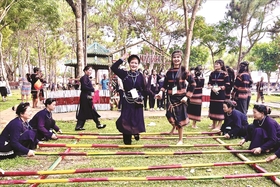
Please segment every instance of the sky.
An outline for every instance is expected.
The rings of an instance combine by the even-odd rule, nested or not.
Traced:
[[[230,3],[230,0],[207,0],[206,2],[202,4],[202,9],[200,9],[197,13],[197,15],[200,15],[205,17],[206,23],[211,24],[216,23],[224,18],[225,12],[227,11],[226,6],[226,5]]]

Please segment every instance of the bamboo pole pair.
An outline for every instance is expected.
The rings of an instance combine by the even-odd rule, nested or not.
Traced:
[[[202,176],[164,176],[158,177],[158,176],[136,177],[112,177],[90,178],[79,178],[57,179],[51,179],[19,180],[0,180],[0,184],[2,185],[21,184],[31,184],[35,183],[39,184],[46,183],[66,183],[87,182],[103,182],[130,181],[166,181],[173,180],[171,181],[178,180],[194,180],[225,179],[233,179],[248,178],[263,177],[276,176],[280,175],[280,172],[275,172],[271,173],[260,173],[248,174],[228,175],[224,175]]]
[[[127,171],[131,171],[152,170],[164,170],[175,169],[184,168],[205,167],[216,167],[227,166],[244,165],[262,163],[266,163],[266,161],[264,160],[258,160],[254,161],[250,161],[228,162],[220,162],[212,163],[190,164],[180,164],[164,165],[150,166],[128,167],[121,167],[99,168],[86,168],[82,169],[60,170],[55,170],[49,171],[51,170],[43,171],[45,170],[37,171],[5,171],[4,173],[0,174],[0,176],[5,177],[10,176],[23,176],[44,175],[51,175],[72,174],[86,173],[101,172],[112,172]]]

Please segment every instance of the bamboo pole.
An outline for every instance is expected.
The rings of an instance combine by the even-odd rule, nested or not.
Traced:
[[[84,136],[66,135],[58,135],[56,136],[60,139],[123,139],[123,137],[121,136]],[[202,139],[219,138],[224,138],[224,136],[185,136],[184,139]],[[148,136],[144,136],[140,138],[143,139],[153,139],[157,140],[164,139],[172,140],[174,139],[178,139],[178,137],[166,137],[154,136],[150,137]]]
[[[196,151],[178,152],[72,152],[66,153],[48,152],[35,152],[35,155],[46,155],[50,156],[51,155],[70,156],[99,156],[118,155],[179,155],[198,154],[214,154],[233,153],[253,153],[253,151],[251,150],[212,150],[210,151]]]
[[[86,168],[82,169],[60,170],[51,170],[43,171],[45,170],[37,171],[5,171],[4,173],[0,174],[1,177],[14,176],[23,176],[44,175],[51,175],[72,174],[84,173],[103,172],[112,172],[127,171],[131,171],[152,170],[161,170],[176,169],[183,168],[204,167],[216,167],[227,166],[244,165],[262,163],[266,163],[266,161],[264,160],[258,160],[256,161],[250,161],[228,162],[223,162],[209,163],[187,164],[180,164],[164,165],[150,166],[128,167],[121,167],[99,168]]]
[[[239,146],[239,144],[238,143],[232,144],[199,144],[187,145],[189,144],[182,145],[178,145],[160,144],[153,144],[135,145],[126,145],[108,144],[73,144],[55,143],[39,143],[38,146],[41,147],[61,147],[80,148],[181,148],[200,147],[211,147],[230,146]]]
[[[83,135],[87,135],[104,136],[115,136],[122,135],[122,133],[102,133],[86,132],[72,132],[68,131],[70,132],[64,132],[61,134],[70,135],[78,135],[82,136]],[[220,134],[220,132],[184,132],[184,135],[209,135]],[[141,137],[143,135],[171,135],[169,132],[148,132],[150,133],[144,132],[146,133],[140,133]],[[172,135],[178,135],[178,133],[173,133]]]

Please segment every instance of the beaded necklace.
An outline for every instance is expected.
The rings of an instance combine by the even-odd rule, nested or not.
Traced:
[[[262,121],[260,125],[258,126],[262,126],[266,118],[266,116],[265,116]]]
[[[49,110],[45,109],[47,113],[46,114],[47,118],[50,119],[52,118],[52,114],[51,111],[49,117],[48,115],[48,111]]]

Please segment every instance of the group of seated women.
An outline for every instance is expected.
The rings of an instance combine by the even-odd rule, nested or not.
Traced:
[[[15,109],[17,117],[10,121],[3,130],[0,136],[0,159],[11,158],[20,155],[35,156],[34,148],[35,150],[40,140],[41,141],[53,139],[58,139],[54,131],[62,133],[58,126],[56,126],[55,122],[52,117],[52,112],[54,109],[56,104],[56,100],[51,98],[47,98],[45,102],[45,109],[42,110],[35,114],[33,118],[29,121],[32,116],[32,112],[31,107],[29,103],[20,103]]]
[[[225,138],[237,138],[239,137],[243,139],[238,143],[241,145],[248,141],[250,141],[249,149],[253,151],[254,154],[268,153],[276,150],[275,155],[270,156],[266,159],[268,162],[280,157],[280,127],[278,123],[272,118],[268,116],[272,110],[264,105],[254,105],[253,110],[253,117],[254,119],[252,124],[248,125],[247,117],[242,113],[234,109],[236,105],[235,101],[229,100],[225,100],[223,106],[224,113],[225,117],[224,122],[221,128],[221,132],[223,133]]]

